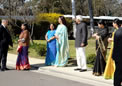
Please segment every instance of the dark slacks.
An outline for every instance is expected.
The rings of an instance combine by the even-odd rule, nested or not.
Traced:
[[[0,52],[0,63],[1,69],[5,69],[6,67],[7,59],[8,47],[6,47],[8,46],[4,47],[4,49],[1,49]]]
[[[122,63],[119,62],[115,62],[116,66],[116,69],[114,75],[114,86],[121,86],[122,78]]]

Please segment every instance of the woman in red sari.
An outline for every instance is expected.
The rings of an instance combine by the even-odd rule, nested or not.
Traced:
[[[28,29],[28,25],[26,24],[22,24],[21,27],[22,31],[19,37],[18,44],[19,42],[17,50],[18,52],[18,56],[16,64],[16,70],[29,70],[30,68],[30,66],[28,58],[28,51],[30,39],[30,37]]]

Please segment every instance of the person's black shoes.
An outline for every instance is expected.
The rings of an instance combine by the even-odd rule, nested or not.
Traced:
[[[3,72],[6,70],[3,68],[0,70]]]
[[[81,69],[80,72],[84,72],[88,70],[87,69]]]
[[[9,70],[11,69],[5,68],[5,70]]]
[[[87,69],[76,68],[75,70],[74,68],[74,71],[78,71],[83,72],[87,71]]]
[[[11,70],[7,68],[1,68],[1,70],[2,72],[6,70]]]
[[[80,71],[82,69],[80,68],[77,68],[73,70],[77,71]]]

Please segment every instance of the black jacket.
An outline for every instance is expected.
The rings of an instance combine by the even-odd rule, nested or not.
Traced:
[[[80,22],[82,23],[76,25],[76,34],[75,43],[75,47],[81,47],[81,43],[84,43],[84,48],[87,44],[87,39],[88,33],[87,26],[84,22]]]
[[[12,39],[8,29],[3,27],[3,25],[0,25],[0,48],[1,50],[7,48],[8,48],[9,44],[11,46],[13,46]]]
[[[114,45],[112,58],[116,61],[114,62],[118,62],[122,64],[122,28],[120,28],[115,32],[114,37]]]

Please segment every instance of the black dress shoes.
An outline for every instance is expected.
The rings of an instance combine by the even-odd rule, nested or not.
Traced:
[[[73,70],[77,71],[80,71],[82,69],[80,68],[77,68]]]
[[[6,70],[3,68],[1,68],[2,73],[4,71]]]
[[[9,70],[11,69],[5,68],[1,68],[1,71]]]
[[[5,70],[9,70],[11,69],[5,68]]]
[[[88,70],[87,69],[81,69],[80,72],[84,72]]]

